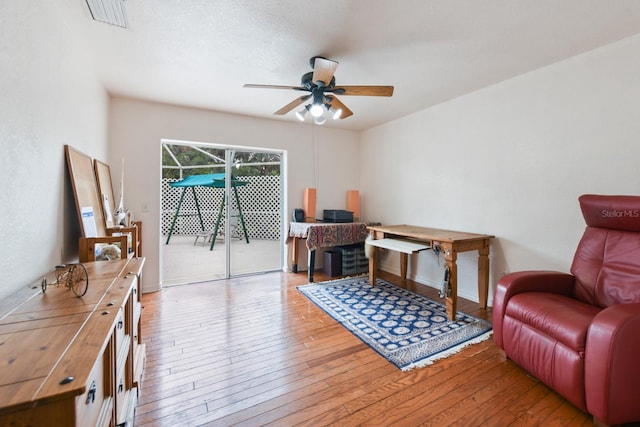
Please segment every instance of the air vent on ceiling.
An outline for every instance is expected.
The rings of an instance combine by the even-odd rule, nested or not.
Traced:
[[[125,28],[127,24],[126,19],[126,13],[123,0],[86,0],[89,9],[94,20],[112,25],[119,26]]]

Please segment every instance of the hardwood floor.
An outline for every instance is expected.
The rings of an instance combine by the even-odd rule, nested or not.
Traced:
[[[296,290],[296,286],[306,283],[306,274],[269,273],[262,275],[169,288],[143,296],[143,337],[147,347],[147,360],[135,421],[136,426],[185,426],[328,425],[347,426],[366,425],[389,426],[591,426],[592,419],[508,360],[502,360],[492,340],[468,347],[459,353],[426,367],[405,372],[400,371],[336,322]],[[477,304],[461,299],[458,309],[490,320],[490,311],[478,309]],[[408,281],[404,287],[438,300],[436,289]],[[398,277],[381,272],[380,277],[399,284]],[[314,280],[320,281],[328,279],[319,272]]]

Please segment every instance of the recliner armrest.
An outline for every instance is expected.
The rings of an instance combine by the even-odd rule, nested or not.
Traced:
[[[525,292],[544,292],[555,293],[565,295],[571,295],[575,282],[575,278],[573,275],[556,271],[539,271],[525,271],[517,272],[505,275],[498,281],[494,295],[494,299],[492,312],[494,340],[497,346],[503,349],[502,332],[502,323],[508,301],[514,295]]]
[[[640,419],[640,387],[640,365],[637,361],[640,354],[640,303],[613,305],[597,314],[589,328],[586,341],[585,362],[585,392],[587,409],[598,420],[609,425],[632,422]]]

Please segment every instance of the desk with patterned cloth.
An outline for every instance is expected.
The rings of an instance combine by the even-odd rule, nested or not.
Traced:
[[[352,223],[313,223],[291,222],[289,229],[289,236],[286,242],[293,241],[292,252],[292,271],[297,274],[298,254],[298,239],[305,239],[307,250],[308,248],[308,274],[309,282],[313,282],[314,269],[315,263],[315,252],[317,248],[340,246],[364,242],[368,234],[367,227],[365,223],[356,222]]]

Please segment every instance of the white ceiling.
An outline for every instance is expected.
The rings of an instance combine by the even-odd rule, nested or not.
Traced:
[[[83,40],[90,44],[97,71],[106,88],[117,95],[280,120],[296,121],[293,111],[284,116],[273,116],[274,112],[301,94],[293,90],[251,89],[241,87],[246,83],[282,85],[299,85],[302,74],[310,71],[309,58],[317,54],[340,62],[335,75],[337,85],[394,85],[395,91],[392,98],[348,96],[339,97],[354,113],[352,117],[323,125],[356,130],[363,130],[632,35],[640,32],[640,0],[431,0],[125,0],[128,23],[127,29],[92,21],[85,1],[75,3],[85,11],[73,15]]]

